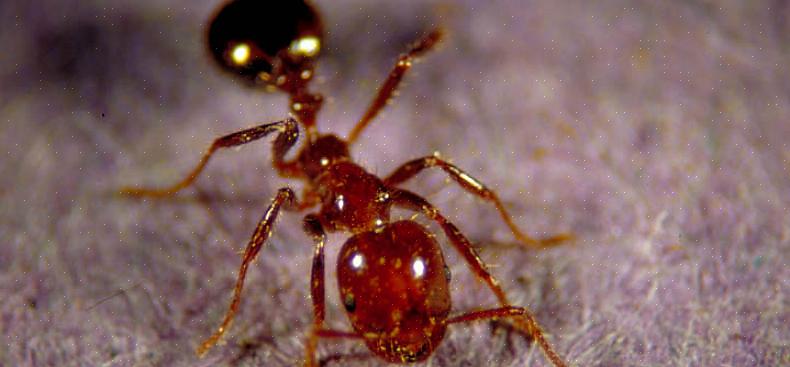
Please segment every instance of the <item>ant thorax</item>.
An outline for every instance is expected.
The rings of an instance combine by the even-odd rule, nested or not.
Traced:
[[[438,167],[465,191],[493,205],[515,237],[525,248],[538,249],[555,245],[572,237],[566,234],[536,240],[521,232],[497,195],[480,181],[438,156],[416,158],[401,165],[390,174],[380,178],[354,163],[349,154],[350,148],[391,99],[415,59],[434,48],[443,39],[443,29],[435,29],[416,41],[398,59],[366,110],[345,139],[330,133],[319,134],[316,118],[324,98],[308,89],[323,40],[322,22],[314,7],[306,1],[277,1],[235,0],[227,3],[215,14],[208,31],[208,48],[219,67],[256,88],[288,94],[291,117],[225,135],[214,140],[195,167],[180,181],[163,189],[127,188],[120,191],[126,196],[169,197],[192,185],[214,154],[227,148],[236,147],[273,135],[272,166],[280,176],[303,181],[304,191],[299,199],[290,187],[280,188],[258,223],[244,251],[230,305],[219,327],[198,347],[197,354],[202,356],[215,346],[227,332],[240,306],[247,271],[271,236],[281,209],[304,210],[319,207],[304,217],[302,226],[313,241],[310,287],[313,321],[306,331],[304,365],[311,367],[318,365],[315,355],[319,339],[328,338],[362,339],[373,354],[389,362],[404,363],[425,360],[435,351],[452,324],[506,318],[512,321],[514,329],[539,345],[554,366],[566,365],[545,338],[535,318],[528,309],[511,305],[504,291],[463,233],[427,200],[400,186],[424,170]],[[451,316],[450,275],[437,239],[426,227],[412,220],[391,221],[390,208],[400,208],[422,215],[441,229],[447,242],[457,252],[475,276],[484,282],[497,298],[498,307],[466,312]],[[342,248],[336,268],[342,301],[352,327],[351,331],[327,329],[325,320],[324,246],[327,232],[343,231],[350,236]],[[301,130],[304,142],[295,159],[287,159],[289,151],[299,143]]]

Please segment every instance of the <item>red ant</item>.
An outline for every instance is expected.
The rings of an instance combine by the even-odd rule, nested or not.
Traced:
[[[209,48],[221,66],[252,84],[288,93],[294,117],[236,132],[216,139],[193,170],[180,182],[163,189],[128,188],[121,191],[125,195],[159,197],[171,196],[192,184],[218,149],[243,145],[276,133],[273,148],[273,166],[281,176],[306,181],[302,199],[298,200],[290,188],[281,188],[258,224],[244,252],[231,303],[219,328],[198,347],[197,354],[203,356],[226,333],[238,309],[247,270],[271,234],[280,208],[302,210],[320,205],[320,211],[304,216],[304,230],[315,240],[310,283],[314,320],[306,342],[305,366],[315,366],[315,350],[319,338],[360,338],[374,354],[390,362],[405,363],[426,360],[441,342],[449,325],[487,319],[510,318],[520,332],[535,340],[555,367],[566,365],[546,340],[532,313],[526,308],[512,306],[498,282],[489,272],[468,239],[427,200],[398,186],[428,168],[439,167],[466,191],[494,204],[504,221],[519,241],[533,248],[549,246],[568,239],[568,234],[539,240],[532,239],[519,230],[495,193],[459,168],[435,156],[423,157],[404,164],[382,180],[350,160],[349,148],[390,99],[415,58],[425,54],[442,40],[443,33],[439,28],[424,36],[399,58],[367,110],[346,139],[316,130],[316,115],[322,106],[323,96],[308,90],[322,39],[322,25],[319,17],[310,4],[301,1],[279,2],[236,0],[226,4],[215,16],[208,32]],[[451,304],[449,289],[450,274],[439,245],[425,227],[411,220],[390,221],[391,207],[400,207],[423,214],[440,226],[451,244],[463,257],[477,277],[483,280],[498,298],[501,307],[450,316]],[[327,231],[344,231],[352,234],[342,247],[336,269],[340,294],[354,332],[325,329],[324,248]],[[297,141],[300,122],[305,132],[307,141],[293,160],[286,160],[285,155]],[[260,20],[261,13],[275,15],[264,21]]]

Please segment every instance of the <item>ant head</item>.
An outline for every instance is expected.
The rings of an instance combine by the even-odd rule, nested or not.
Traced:
[[[263,86],[270,90],[278,89],[293,95],[304,87],[313,76],[314,60],[319,53],[322,40],[322,26],[318,15],[311,5],[302,0],[282,1],[250,0],[234,0],[223,6],[216,14],[211,22],[208,32],[208,46],[214,58],[222,68],[240,77],[252,86]]]

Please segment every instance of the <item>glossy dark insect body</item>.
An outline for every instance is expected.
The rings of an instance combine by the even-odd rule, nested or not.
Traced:
[[[461,231],[424,198],[397,186],[428,168],[439,167],[465,190],[493,204],[519,241],[529,247],[540,248],[553,245],[567,239],[567,234],[539,240],[524,235],[516,226],[495,193],[455,166],[435,156],[424,157],[405,163],[384,179],[373,175],[350,159],[349,148],[391,97],[414,59],[434,47],[442,38],[441,30],[434,30],[419,40],[398,60],[367,110],[346,139],[318,132],[315,119],[323,101],[321,95],[309,91],[308,86],[321,44],[322,29],[319,17],[310,4],[299,1],[286,2],[237,0],[225,5],[215,16],[209,30],[208,41],[211,52],[222,67],[251,84],[285,92],[290,96],[293,118],[262,125],[217,138],[193,170],[182,181],[163,189],[122,189],[124,195],[159,197],[170,196],[192,184],[216,150],[245,144],[275,133],[273,148],[273,165],[280,175],[306,181],[301,201],[289,188],[281,188],[258,224],[245,250],[230,306],[220,326],[197,350],[202,356],[226,333],[238,309],[248,267],[270,236],[280,208],[303,210],[319,205],[320,210],[304,217],[304,229],[314,240],[311,281],[314,321],[307,338],[305,365],[315,366],[315,349],[319,338],[360,338],[374,354],[388,361],[402,363],[427,359],[444,338],[449,325],[486,319],[509,318],[519,331],[538,343],[555,367],[565,364],[545,339],[535,319],[527,309],[510,305],[504,292]],[[439,244],[426,228],[412,220],[390,221],[390,211],[394,206],[421,213],[439,225],[451,244],[463,257],[475,275],[485,282],[498,298],[501,307],[452,316],[449,287],[450,275]],[[353,327],[353,331],[328,330],[324,326],[325,307],[324,290],[324,244],[327,231],[342,231],[352,234],[341,249],[336,271],[343,304]],[[294,160],[286,160],[285,155],[298,141],[300,123],[306,133],[306,141]]]

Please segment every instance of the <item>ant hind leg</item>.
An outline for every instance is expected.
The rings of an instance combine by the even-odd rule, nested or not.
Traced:
[[[421,213],[438,224],[450,241],[453,246],[464,258],[472,271],[477,277],[485,282],[495,295],[503,309],[517,309],[521,310],[518,315],[511,315],[514,319],[514,326],[527,335],[536,340],[547,357],[555,367],[562,367],[567,366],[553,348],[546,340],[536,320],[529,310],[525,308],[518,308],[511,306],[504,291],[497,280],[489,272],[486,265],[479,256],[470,242],[455,225],[444,217],[437,208],[420,196],[406,190],[392,189],[392,197],[396,206],[415,211]],[[489,315],[497,315],[497,312],[507,312],[503,311],[498,311]],[[482,318],[490,314],[480,314]],[[465,320],[456,318],[459,322]]]
[[[564,367],[565,365],[561,358],[552,348],[545,339],[543,334],[534,317],[526,308],[508,306],[498,308],[472,312],[447,319],[447,324],[473,322],[473,321],[490,319],[495,321],[501,318],[511,318],[524,321],[516,324],[517,329],[525,335],[530,341],[535,340],[544,351],[551,362],[558,367]]]
[[[312,327],[307,338],[305,349],[305,366],[310,367],[315,365],[314,358],[318,340],[318,331],[322,329],[325,317],[325,288],[324,275],[325,271],[324,260],[324,247],[326,240],[326,235],[318,216],[311,214],[305,217],[303,223],[303,227],[306,233],[312,237],[314,244],[314,250],[312,264],[310,285],[314,319]]]

